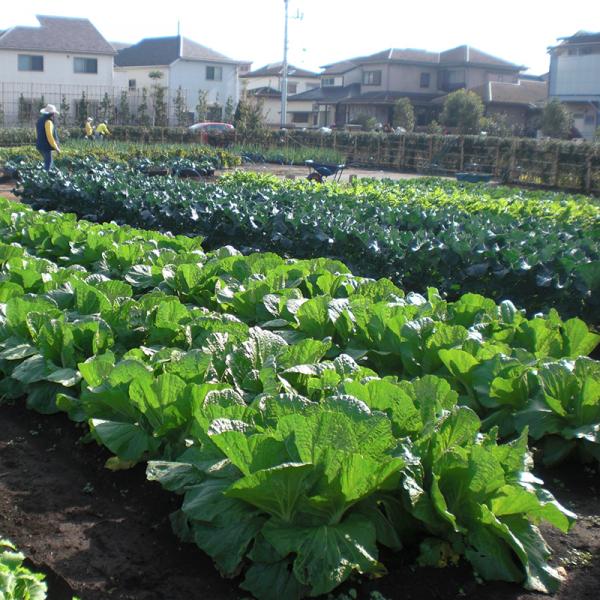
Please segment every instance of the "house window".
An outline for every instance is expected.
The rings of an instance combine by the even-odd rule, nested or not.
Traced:
[[[288,83],[287,88],[288,94],[296,94],[298,85],[297,83]]]
[[[461,88],[465,87],[465,70],[447,70],[440,73],[441,81],[441,89],[448,91],[454,91]]]
[[[44,71],[44,65],[43,56],[31,55],[18,55],[18,71]]]
[[[322,78],[321,82],[321,86],[324,87],[330,87],[335,85],[335,78],[333,77],[329,77],[327,78]]]
[[[222,81],[222,67],[206,66],[206,79],[212,81]]]
[[[430,86],[430,73],[421,73],[420,76],[420,87],[423,88],[429,88]]]
[[[363,85],[372,85],[376,86],[381,85],[381,70],[375,71],[367,71],[363,72]]]
[[[292,122],[295,123],[308,123],[310,118],[311,113],[307,112],[294,112],[296,113],[292,113]]]
[[[97,59],[93,58],[88,58],[74,57],[74,73],[94,74],[98,74],[98,63]]]
[[[129,91],[135,91],[136,89],[136,79],[129,79],[128,81],[128,85]]]

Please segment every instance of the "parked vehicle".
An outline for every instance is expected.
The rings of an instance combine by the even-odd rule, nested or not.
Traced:
[[[223,133],[231,131],[235,129],[233,125],[228,123],[212,122],[202,122],[191,125],[188,129],[191,131],[194,131],[210,133]]]
[[[230,132],[233,132],[235,129],[233,125],[228,123],[214,122],[200,122],[192,125],[188,127],[188,130],[199,134],[200,139],[199,141],[205,145],[208,141],[208,135],[219,135]]]

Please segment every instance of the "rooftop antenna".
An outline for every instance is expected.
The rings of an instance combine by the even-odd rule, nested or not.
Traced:
[[[288,27],[289,15],[288,11],[289,0],[284,0],[285,9],[284,40],[284,51],[282,71],[283,71],[282,82],[281,111],[281,116],[280,125],[283,130],[286,124],[287,110],[287,99],[288,93],[287,89],[288,81]],[[296,15],[290,18],[297,20],[302,20],[304,15],[297,10]]]

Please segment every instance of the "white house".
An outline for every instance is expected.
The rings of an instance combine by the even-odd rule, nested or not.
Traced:
[[[283,83],[283,62],[276,62],[265,66],[240,76],[243,87],[248,96],[261,102],[264,118],[266,123],[273,126],[279,126],[281,122],[281,95]],[[295,101],[293,96],[320,87],[320,78],[319,74],[303,69],[288,64],[288,81],[287,85],[288,99],[286,123],[298,127],[312,126],[312,101]]]
[[[575,35],[561,39],[559,44],[550,48],[549,96],[567,104],[573,115],[574,125],[586,139],[593,139],[595,132],[600,126],[600,32],[594,33],[579,31]]]
[[[69,106],[72,116],[76,113],[77,101],[83,91],[92,103],[100,101],[106,92],[112,95],[113,81],[113,58],[116,52],[88,19],[45,16],[37,16],[40,27],[16,26],[0,32],[0,102],[4,111],[5,124],[13,124],[19,120],[29,120],[35,116],[38,105],[43,102]]]
[[[166,88],[165,100],[169,105],[169,120],[172,125],[176,123],[174,102],[180,89],[190,120],[198,119],[195,108],[198,103],[200,93],[206,93],[206,100],[209,106],[208,120],[219,121],[223,119],[224,108],[228,103],[235,108],[239,99],[239,73],[249,63],[235,60],[182,36],[165,37],[144,39],[133,46],[119,50],[115,59],[114,80],[117,87],[128,89],[132,96],[139,98],[141,90],[145,89],[150,93],[152,86],[158,84]],[[161,74],[159,79],[149,77],[157,73]]]

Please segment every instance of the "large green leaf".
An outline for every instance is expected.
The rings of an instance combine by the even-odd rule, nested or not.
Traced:
[[[311,484],[311,475],[314,475],[314,465],[299,463],[285,463],[280,465],[252,473],[235,482],[224,494],[229,497],[240,499],[286,522],[292,522],[299,498],[308,492]]]
[[[377,559],[376,534],[374,526],[366,519],[358,515],[350,515],[345,519],[336,525],[325,525],[317,527],[290,527],[288,524],[273,520],[267,522],[263,529],[263,534],[269,543],[283,556],[294,553],[296,556],[294,560],[293,572],[300,583],[310,587],[310,595],[326,594],[345,581],[354,571],[378,577],[386,572]]]
[[[130,423],[121,423],[96,419],[92,419],[91,423],[93,435],[112,452],[117,456],[124,460],[138,462],[147,455],[154,455],[158,448],[158,441],[154,439],[138,425]]]

